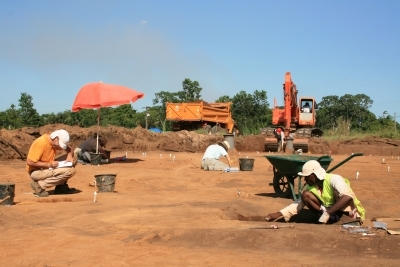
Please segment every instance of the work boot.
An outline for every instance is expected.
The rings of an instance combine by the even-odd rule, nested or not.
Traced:
[[[30,185],[31,185],[31,187],[34,191],[34,195],[38,197],[48,197],[49,195],[49,193],[44,190],[46,189],[41,188],[39,184],[37,183],[39,182],[33,181],[32,181]]]
[[[102,159],[101,162],[101,164],[108,164],[109,162],[109,160],[107,159]]]
[[[58,185],[55,187],[54,194],[72,194],[80,192],[77,189],[73,188],[69,188],[68,184],[66,183]]]

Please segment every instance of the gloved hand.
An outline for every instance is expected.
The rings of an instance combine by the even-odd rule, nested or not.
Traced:
[[[326,209],[321,216],[318,221],[321,223],[325,223],[323,224],[327,223],[330,217],[330,216],[326,211]]]
[[[353,210],[349,212],[349,216],[353,219],[357,219],[361,218],[361,217],[358,212],[356,208],[354,209]]]

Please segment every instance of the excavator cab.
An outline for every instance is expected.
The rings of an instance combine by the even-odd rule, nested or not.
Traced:
[[[301,128],[303,126],[305,127],[310,126],[310,127],[315,125],[315,112],[317,108],[317,104],[313,98],[301,98],[299,102],[300,103],[299,108],[299,116],[298,124]]]

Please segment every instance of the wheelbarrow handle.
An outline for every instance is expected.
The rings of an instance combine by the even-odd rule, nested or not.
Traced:
[[[328,173],[329,173],[336,169],[348,161],[352,158],[358,156],[363,156],[363,153],[354,153],[342,161],[338,163],[338,164],[326,171]]]

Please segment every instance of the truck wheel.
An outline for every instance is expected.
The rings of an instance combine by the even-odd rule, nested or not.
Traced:
[[[295,179],[291,176],[286,176],[279,172],[275,171],[275,167],[274,170],[273,187],[275,192],[279,197],[286,198],[291,198],[293,197],[291,188],[289,183],[293,184],[294,180]]]

